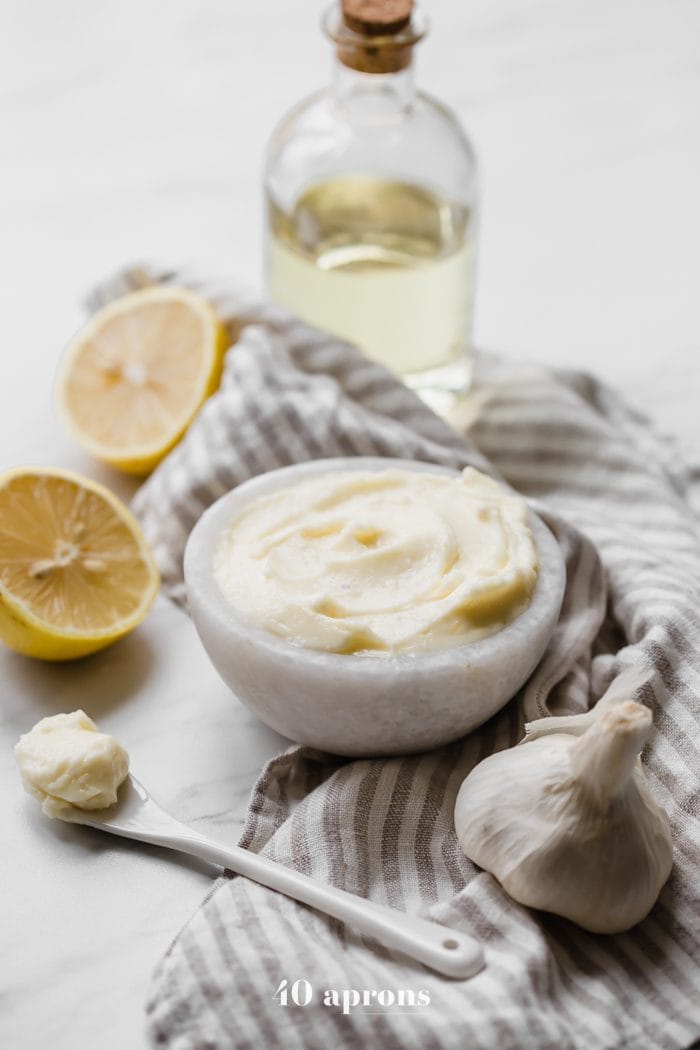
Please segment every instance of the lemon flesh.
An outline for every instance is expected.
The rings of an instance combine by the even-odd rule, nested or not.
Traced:
[[[65,470],[14,470],[0,477],[0,639],[16,651],[45,660],[67,660],[91,653],[117,640],[141,623],[158,593],[159,574],[139,525],[124,505],[103,486]]]
[[[95,457],[131,474],[145,474],[153,469],[182,436],[202,403],[218,387],[227,334],[207,301],[187,289],[175,287],[157,287],[135,292],[102,308],[69,345],[59,374],[57,389],[60,413],[73,437]]]

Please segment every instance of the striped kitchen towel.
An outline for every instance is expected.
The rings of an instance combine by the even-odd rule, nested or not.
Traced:
[[[439,751],[402,758],[350,761],[296,747],[268,763],[253,791],[242,845],[340,888],[469,932],[485,944],[487,967],[470,981],[453,982],[369,944],[333,920],[240,878],[221,878],[157,967],[148,999],[148,1034],[153,1045],[178,1050],[279,1047],[318,1050],[329,1046],[474,1050],[673,1050],[690,1046],[700,1034],[700,823],[700,523],[691,508],[698,495],[698,471],[684,466],[672,447],[598,381],[579,373],[555,373],[491,358],[479,360],[476,409],[468,439],[449,428],[389,374],[342,343],[309,328],[275,308],[221,295],[185,274],[130,271],[96,292],[92,306],[139,283],[161,278],[199,286],[213,299],[239,340],[227,357],[222,390],[207,402],[184,440],[146,482],[133,503],[156,552],[168,593],[182,602],[182,554],[188,532],[206,506],[228,489],[255,474],[289,463],[325,456],[366,454],[405,457],[456,467],[472,464],[504,479],[526,496],[554,531],[567,562],[567,587],[562,613],[549,649],[525,688],[502,713],[469,737]],[[520,907],[461,854],[451,822],[455,795],[467,772],[485,755],[518,742],[528,719],[586,711],[624,667],[648,667],[649,683],[635,696],[654,711],[654,734],[642,757],[652,791],[670,814],[676,866],[649,918],[625,935],[595,937],[562,920]]]

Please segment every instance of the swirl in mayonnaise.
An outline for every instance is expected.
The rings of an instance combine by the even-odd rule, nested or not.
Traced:
[[[526,608],[537,582],[538,562],[524,501],[472,467],[458,475],[395,469],[380,471],[340,471],[296,483],[253,501],[224,529],[214,554],[214,575],[223,594],[235,609],[260,627],[305,648],[336,653],[383,653],[432,651],[473,642],[498,631]]]

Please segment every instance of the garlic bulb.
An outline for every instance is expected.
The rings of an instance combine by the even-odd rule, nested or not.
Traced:
[[[648,914],[672,868],[672,844],[668,818],[650,792],[637,757],[649,733],[652,719],[648,708],[626,700],[599,715],[581,736],[558,732],[490,756],[475,767],[462,784],[455,805],[455,827],[463,852],[474,862],[494,875],[512,898],[522,904],[562,916],[595,933],[615,933],[629,929]]]

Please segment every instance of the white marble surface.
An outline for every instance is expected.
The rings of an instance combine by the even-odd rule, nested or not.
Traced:
[[[43,716],[81,707],[128,747],[133,770],[169,812],[229,844],[238,840],[251,786],[264,760],[288,745],[238,704],[211,667],[188,619],[167,601],[161,599],[145,625],[130,638],[78,665],[53,666],[34,663],[3,650],[0,654],[3,708],[0,755],[0,775],[6,800],[0,861],[3,888],[2,927],[0,1045],[16,1050],[50,1047],[68,1050],[123,1050],[140,1047],[144,996],[152,967],[209,888],[216,870],[194,860],[46,819],[37,804],[20,788],[11,746],[22,732]]]
[[[323,3],[266,4],[229,0],[102,0],[4,0],[0,6],[0,468],[24,462],[62,463],[105,479],[126,496],[134,486],[91,463],[64,438],[52,414],[51,383],[59,350],[82,319],[78,301],[94,279],[134,257],[194,263],[246,285],[259,285],[261,255],[260,156],[272,123],[292,101],[325,80],[330,54],[316,26]],[[419,57],[421,84],[451,103],[469,128],[481,158],[485,191],[477,308],[477,337],[481,345],[560,364],[596,369],[656,412],[658,391],[664,394],[663,425],[700,439],[697,413],[700,186],[700,5],[694,0],[486,0],[428,0],[434,28]],[[126,1050],[142,1046],[142,1002],[150,970],[210,883],[210,871],[159,851],[110,842],[85,829],[49,826],[18,786],[10,746],[39,716],[81,705],[124,740],[145,783],[177,814],[231,840],[237,832],[254,773],[280,742],[234,704],[208,664],[190,623],[162,601],[138,634],[76,667],[38,666],[1,651],[0,766],[4,796],[0,1045],[17,1050]]]

